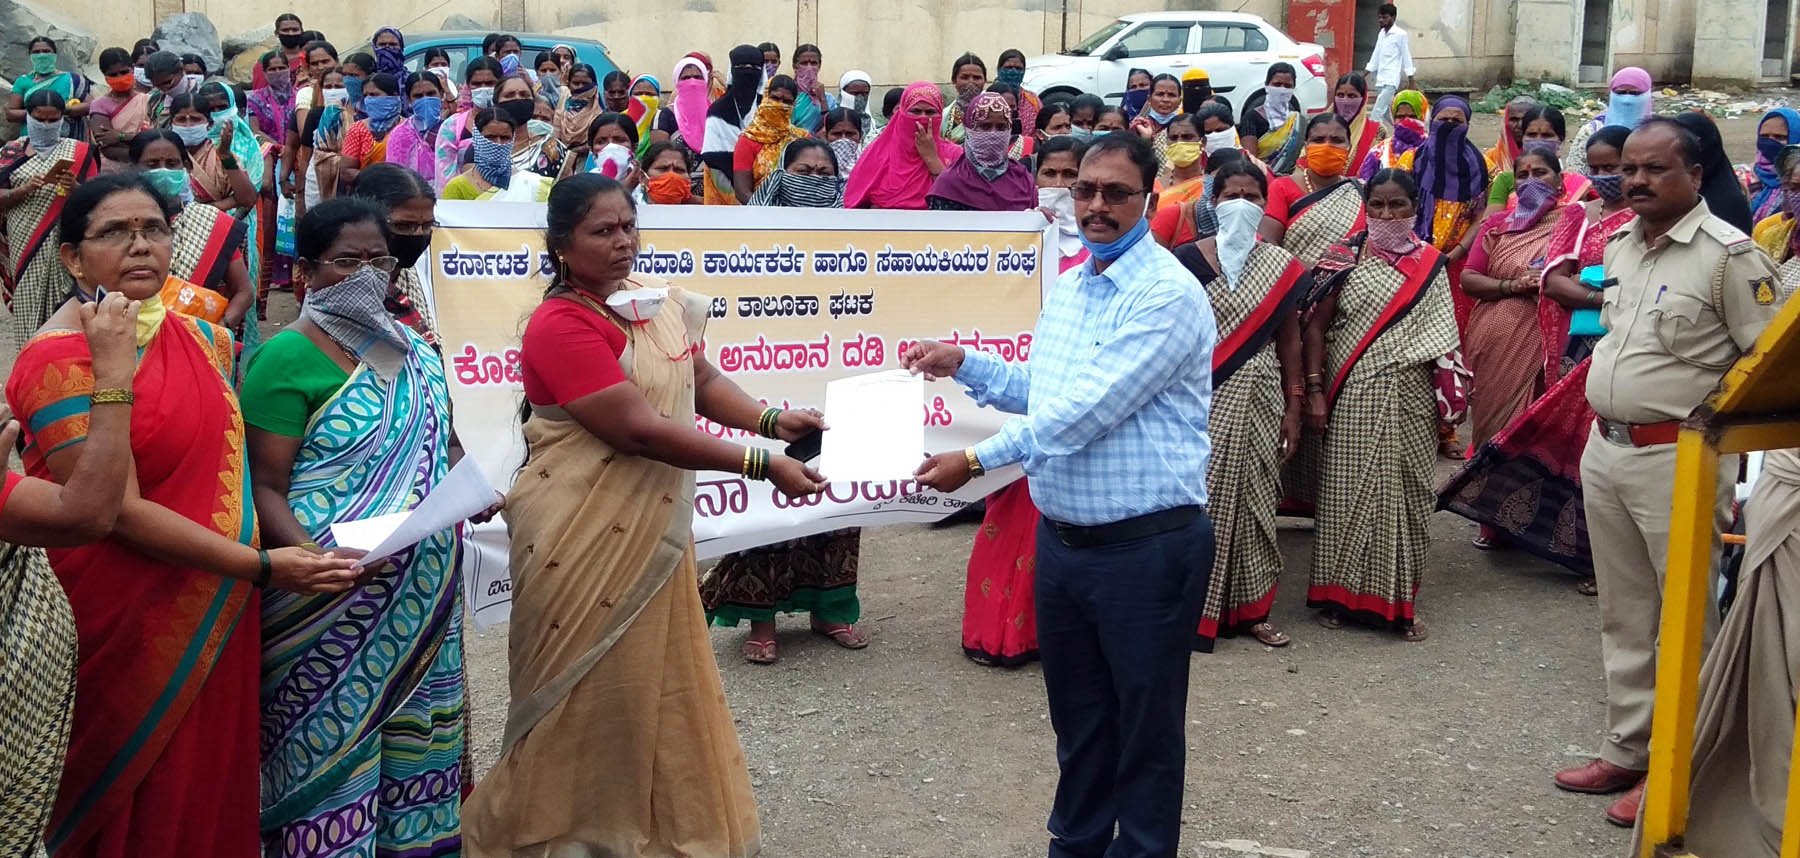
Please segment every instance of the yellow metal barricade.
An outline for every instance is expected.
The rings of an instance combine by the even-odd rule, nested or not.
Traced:
[[[1684,423],[1679,436],[1658,661],[1650,766],[1643,808],[1643,858],[1684,855],[1681,842],[1688,818],[1703,625],[1713,557],[1713,510],[1720,455],[1800,447],[1800,298],[1791,299],[1749,352],[1726,375],[1712,395]],[[1800,858],[1800,757],[1796,755],[1791,766],[1781,857]],[[1691,858],[1738,858],[1734,856],[1687,856]]]

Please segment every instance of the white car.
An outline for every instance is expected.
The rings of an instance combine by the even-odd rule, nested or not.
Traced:
[[[1260,16],[1225,12],[1167,12],[1131,14],[1118,18],[1064,53],[1029,58],[1023,86],[1048,100],[1063,100],[1084,92],[1094,93],[1113,103],[1123,94],[1129,69],[1143,68],[1155,75],[1168,72],[1178,78],[1191,67],[1207,71],[1214,91],[1227,96],[1237,110],[1242,111],[1246,99],[1264,84],[1267,68],[1275,62],[1288,62],[1296,71],[1296,95],[1305,111],[1314,112],[1327,108],[1333,83],[1325,79],[1324,49],[1317,44],[1298,43]]]

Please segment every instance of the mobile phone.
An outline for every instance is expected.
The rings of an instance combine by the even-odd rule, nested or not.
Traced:
[[[52,180],[56,180],[73,169],[75,163],[70,159],[61,159],[54,163],[45,174],[46,178]]]
[[[823,430],[813,430],[787,446],[783,454],[803,463],[809,463],[820,456],[822,445]]]

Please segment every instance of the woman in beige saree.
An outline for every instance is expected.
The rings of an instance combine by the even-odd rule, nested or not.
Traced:
[[[547,243],[558,270],[545,300],[526,326],[521,352],[529,416],[523,428],[529,454],[507,503],[514,582],[510,639],[511,703],[501,758],[463,806],[464,844],[470,856],[542,856],[546,858],[744,858],[760,852],[758,824],[744,757],[725,701],[698,592],[691,532],[695,469],[735,471],[794,497],[822,491],[823,478],[795,460],[720,440],[694,430],[696,412],[724,425],[790,440],[824,426],[817,412],[766,410],[707,362],[700,348],[710,299],[699,296],[632,273],[638,249],[635,209],[621,184],[584,173],[557,183],[549,197]]]

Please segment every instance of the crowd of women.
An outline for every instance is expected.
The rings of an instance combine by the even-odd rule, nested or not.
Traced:
[[[1092,94],[1050,103],[1022,87],[1024,53],[956,59],[951,96],[925,81],[874,95],[868,74],[851,69],[827,92],[818,47],[799,45],[786,74],[777,45],[736,46],[719,66],[698,50],[673,63],[671,96],[651,75],[598,74],[566,46],[525,58],[516,38],[497,34],[452,77],[448,54],[432,50],[409,72],[400,30],[384,28],[347,56],[288,13],[249,90],[207,80],[204,66],[146,42],[100,54],[105,90],[55,66],[56,44],[40,37],[6,108],[26,133],[0,150],[10,403],[28,477],[8,473],[1,503],[0,628],[12,658],[0,666],[4,777],[0,852],[68,855],[755,854],[757,811],[705,627],[749,622],[744,658],[774,663],[777,614],[808,612],[814,632],[858,650],[857,530],[808,537],[726,556],[700,580],[690,545],[695,470],[738,472],[795,496],[820,491],[822,478],[801,462],[692,431],[694,417],[789,441],[823,426],[817,412],[764,408],[705,359],[706,299],[672,288],[658,304],[634,290],[667,284],[634,272],[640,204],[1044,212],[1064,271],[1088,261],[1074,202],[1114,190],[1078,181],[1084,150],[1100,134],[1139,134],[1161,161],[1149,227],[1206,289],[1219,322],[1207,487],[1219,545],[1196,649],[1240,633],[1277,647],[1291,639],[1268,621],[1283,565],[1275,534],[1278,510],[1318,521],[1305,600],[1327,629],[1357,623],[1424,640],[1415,606],[1429,545],[1426,518],[1439,503],[1484,523],[1479,546],[1517,545],[1583,569],[1578,458],[1589,415],[1582,394],[1604,241],[1631,219],[1618,176],[1624,136],[1651,111],[1648,75],[1620,71],[1607,111],[1570,136],[1558,110],[1516,100],[1492,149],[1469,141],[1470,103],[1402,91],[1385,127],[1359,74],[1338,79],[1329,108],[1308,116],[1294,98],[1295,69],[1276,62],[1240,110],[1195,69],[1179,78],[1134,71],[1117,105]],[[413,267],[429,245],[438,199],[544,201],[555,276],[523,333],[525,469],[503,506],[512,544],[511,702],[499,762],[478,786],[468,763],[457,530],[445,530],[375,565],[334,544],[330,523],[406,510],[460,460],[436,329]],[[1011,666],[1033,658],[1033,503],[1023,480],[991,497],[969,561],[962,646],[975,662]],[[1800,115],[1783,109],[1762,122],[1756,162],[1737,173],[1718,156],[1706,166],[1708,205],[1744,227],[1799,280]],[[292,287],[301,317],[264,343],[256,326],[271,287]],[[1440,496],[1433,475],[1438,453],[1476,455]],[[1719,152],[1711,120],[1689,113],[1679,119]]]

